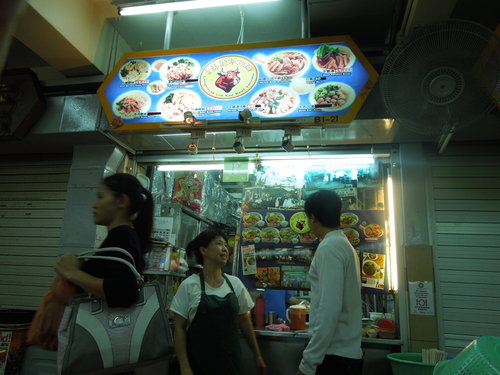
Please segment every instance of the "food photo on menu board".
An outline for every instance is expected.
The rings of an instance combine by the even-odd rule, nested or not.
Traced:
[[[348,240],[356,250],[360,256],[362,285],[364,291],[371,290],[385,291],[386,246],[385,213],[383,210],[351,210],[347,211],[343,211],[340,218],[341,228]]]
[[[249,109],[257,117],[271,118],[320,116],[345,114],[370,79],[370,74],[345,41],[292,46],[268,47],[229,51],[196,52],[187,55],[149,56],[122,60],[101,88],[114,117],[120,119],[123,124],[134,123],[182,122],[184,113],[190,110],[198,119],[215,120],[236,120],[240,110]]]

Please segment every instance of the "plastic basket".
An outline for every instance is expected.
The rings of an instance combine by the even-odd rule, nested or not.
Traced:
[[[386,356],[390,361],[392,370],[394,375],[432,375],[434,370],[435,365],[433,364],[422,363],[422,353],[391,353]]]
[[[435,368],[433,375],[500,375],[500,337],[492,336],[483,336],[473,341],[457,355],[454,359],[441,362]]]

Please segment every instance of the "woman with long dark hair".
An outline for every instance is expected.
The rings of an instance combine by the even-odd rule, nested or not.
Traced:
[[[136,278],[129,267],[119,262],[111,260],[93,259],[83,262],[74,254],[63,254],[55,264],[54,268],[58,275],[47,292],[31,324],[27,339],[28,343],[49,350],[58,350],[57,333],[65,306],[72,295],[82,291],[91,293],[103,299],[112,307],[128,307],[135,303],[138,297],[138,287]],[[104,179],[97,192],[97,199],[92,208],[95,224],[106,226],[108,230],[107,236],[100,247],[119,247],[130,253],[135,261],[136,269],[140,272],[145,265],[143,254],[151,248],[151,234],[153,218],[153,204],[151,194],[133,175],[118,173]],[[130,261],[126,254],[120,252],[104,251],[98,255],[118,257]]]
[[[174,312],[174,337],[176,352],[180,362],[181,375],[237,375],[243,373],[239,334],[239,328],[254,354],[258,373],[264,375],[266,368],[253,329],[249,313],[254,304],[247,290],[237,277],[223,273],[222,269],[227,262],[229,253],[225,236],[216,230],[209,229],[202,232],[187,245],[187,253],[195,256],[198,263],[203,265],[202,271],[189,277],[182,282],[173,300],[170,310]]]
[[[136,267],[139,272],[144,268],[144,255],[151,247],[151,234],[153,219],[153,205],[151,193],[141,185],[137,178],[129,174],[117,173],[104,179],[98,190],[97,199],[93,207],[94,224],[106,226],[108,230],[107,236],[100,247],[118,247],[124,249],[130,253],[134,259]],[[130,269],[125,265],[112,260],[92,259],[82,263],[75,254],[63,254],[56,263],[54,267],[59,275],[73,284],[107,301],[108,305],[126,307],[136,302],[138,295],[137,281]],[[98,255],[118,257],[129,260],[125,254],[109,251]]]

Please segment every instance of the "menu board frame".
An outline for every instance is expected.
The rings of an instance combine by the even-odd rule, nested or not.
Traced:
[[[347,47],[352,51],[356,61],[364,70],[362,74],[366,74],[366,80],[357,93],[353,92],[355,97],[349,106],[345,105],[345,110],[333,111],[322,111],[321,115],[317,115],[319,111],[309,113],[292,111],[288,114],[294,117],[282,116],[260,116],[260,112],[255,114],[260,120],[258,125],[259,129],[273,129],[279,126],[280,119],[296,126],[314,126],[344,124],[352,122],[378,79],[378,74],[349,35],[342,35],[338,36],[288,40],[284,41],[253,43],[164,50],[145,51],[125,53],[98,89],[98,95],[101,101],[106,116],[114,131],[160,131],[193,129],[193,125],[186,124],[183,119],[178,116],[167,121],[159,116],[149,114],[156,113],[157,109],[148,110],[146,116],[133,117],[127,118],[117,116],[112,107],[118,99],[107,97],[106,91],[110,85],[116,85],[118,75],[122,73],[124,65],[129,59],[154,58],[174,58],[196,54],[227,52],[229,56],[232,51],[246,51],[250,50],[283,47],[293,50],[294,46],[298,48],[309,45],[338,43]],[[203,121],[195,125],[198,130],[222,130],[229,129],[233,130],[236,124],[249,129],[257,126],[251,123],[247,124],[238,121],[238,111],[236,108],[233,119],[218,119],[214,117],[199,115],[198,118]],[[144,91],[144,82],[137,84],[124,84],[129,90],[133,90],[135,85],[138,90]],[[255,84],[252,80],[245,83],[250,90]],[[206,93],[212,88],[206,87],[202,90]],[[205,67],[197,66],[197,70],[207,69]],[[323,76],[334,75],[338,73],[325,74]],[[216,74],[210,71],[210,75]]]

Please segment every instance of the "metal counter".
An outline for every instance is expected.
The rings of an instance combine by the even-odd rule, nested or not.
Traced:
[[[256,329],[255,331],[260,348],[267,366],[268,374],[279,375],[295,374],[302,357],[302,353],[306,346],[311,335],[306,331],[295,331],[281,332],[262,329]],[[364,373],[371,375],[385,375],[391,372],[389,363],[386,357],[390,352],[400,351],[401,339],[385,339],[362,337],[362,347],[364,354]],[[244,355],[245,367],[248,371],[243,375],[251,375],[255,374],[255,365],[253,359],[253,355],[242,338],[242,348]]]

